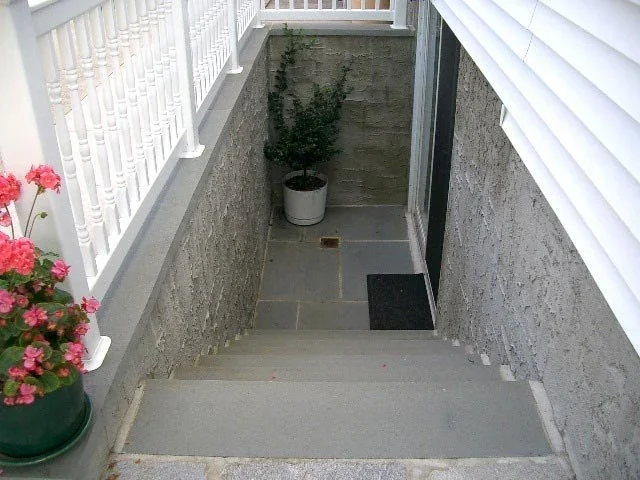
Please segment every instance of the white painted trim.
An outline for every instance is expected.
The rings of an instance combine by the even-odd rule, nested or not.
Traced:
[[[37,4],[31,8],[33,24],[37,36],[40,36],[92,9],[105,2],[105,0],[56,0]]]
[[[261,12],[261,21],[314,21],[318,22],[325,21],[344,21],[348,20],[377,21],[393,21],[395,13],[391,10],[348,10],[344,9],[338,10],[321,9],[323,10],[311,9],[307,10],[301,9],[263,9]]]
[[[435,329],[437,329],[437,311],[435,299],[431,286],[423,249],[420,246],[415,222],[413,216],[409,211],[405,214],[407,221],[408,234],[410,251],[415,273],[421,273],[424,275],[430,309],[432,319]]]

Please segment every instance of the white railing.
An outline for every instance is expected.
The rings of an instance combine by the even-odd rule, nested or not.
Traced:
[[[63,195],[46,199],[56,229],[36,231],[37,242],[61,253],[74,267],[69,287],[76,298],[91,295],[103,297],[179,159],[197,157],[203,150],[196,131],[211,103],[222,75],[241,71],[238,61],[238,41],[256,21],[257,2],[250,0],[160,0],[64,0],[41,2],[30,9],[27,0],[0,0],[0,88],[0,149],[4,168],[21,175],[33,164],[49,163],[64,176]],[[89,353],[88,368],[98,367],[110,342],[101,335],[94,321],[86,340]],[[18,216],[24,215],[23,205],[17,205]]]
[[[261,19],[267,21],[367,21],[392,22],[391,28],[406,29],[407,7],[407,0],[266,0],[261,12]]]
[[[332,0],[326,6],[319,0],[314,10],[308,0],[288,0],[289,9],[280,9],[280,0],[264,5],[262,0],[32,0],[31,8],[27,0],[0,0],[0,149],[3,167],[22,176],[33,165],[48,163],[64,176],[62,195],[43,198],[42,208],[50,212],[52,228],[36,230],[34,237],[40,246],[60,253],[74,267],[68,281],[71,292],[77,298],[91,295],[101,298],[106,292],[179,159],[199,157],[204,148],[199,142],[197,131],[219,88],[224,73],[241,73],[238,49],[251,26],[261,27],[259,16],[273,20],[377,20],[393,22],[394,28],[406,28],[406,0]],[[96,321],[85,339],[89,353],[86,364],[89,369],[99,367],[110,341],[100,335]],[[26,205],[16,204],[18,219],[26,218]]]

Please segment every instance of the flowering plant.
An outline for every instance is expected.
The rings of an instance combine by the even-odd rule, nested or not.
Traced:
[[[37,219],[46,217],[45,211],[33,215],[37,197],[49,189],[59,194],[60,177],[50,166],[42,165],[30,169],[25,178],[28,183],[37,185],[37,189],[24,230],[26,237],[15,238],[13,219],[7,207],[19,198],[21,191],[21,184],[13,174],[0,175],[0,225],[11,229],[11,237],[0,232],[0,390],[4,405],[8,406],[33,404],[37,397],[54,391],[61,387],[73,384],[84,371],[82,360],[84,349],[82,338],[88,330],[88,314],[93,313],[99,308],[98,300],[84,298],[80,305],[75,303],[71,295],[55,286],[67,277],[70,266],[50,252],[45,252],[35,246],[30,237]]]

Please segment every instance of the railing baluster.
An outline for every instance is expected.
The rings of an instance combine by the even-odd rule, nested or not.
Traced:
[[[228,23],[231,61],[231,67],[228,73],[235,74],[240,73],[243,69],[239,66],[238,45],[237,22],[237,17],[236,0],[227,0],[228,16]]]
[[[213,52],[211,48],[212,40],[211,36],[212,24],[210,1],[208,0],[201,0],[202,16],[202,38],[204,50],[204,60],[207,82],[206,80],[205,90],[207,93],[213,84],[214,76],[214,63]]]
[[[177,135],[184,128],[184,124],[181,97],[180,92],[179,77],[177,61],[176,44],[174,30],[175,22],[173,0],[167,0],[165,3],[165,26],[166,30],[170,64],[171,72],[171,79],[173,95],[173,103],[176,114],[176,121]]]
[[[102,96],[106,119],[107,127],[107,136],[109,140],[109,144],[110,158],[113,162],[116,191],[116,202],[120,218],[130,218],[130,209],[128,192],[122,167],[121,154],[112,92],[111,77],[108,70],[107,51],[105,47],[105,40],[102,15],[102,9],[98,7],[91,12],[91,28],[93,35],[93,41],[96,53],[97,63],[99,68],[102,87]]]
[[[140,158],[137,164],[138,173],[142,178],[143,184],[150,185],[152,178],[149,173],[154,169],[154,145],[151,130],[149,110],[149,101],[147,93],[143,48],[141,45],[141,32],[137,9],[135,0],[124,0],[126,7],[126,20],[130,34],[130,56],[135,74],[135,89],[138,93],[136,100],[138,104],[138,110],[140,122],[140,131],[142,139],[144,163],[140,163]]]
[[[48,33],[39,38],[39,44],[49,96],[54,116],[56,134],[62,162],[66,189],[69,193],[70,203],[86,275],[94,277],[97,273],[97,267],[95,259],[95,253],[86,223],[80,186],[78,181],[75,162],[73,156],[72,145],[62,103],[62,88],[59,76],[59,72],[52,40],[52,33]]]
[[[171,0],[158,0],[158,15],[159,23],[158,27],[160,43],[161,62],[163,81],[163,88],[164,100],[161,105],[165,108],[165,118],[166,123],[162,126],[167,129],[167,135],[166,140],[167,152],[173,147],[172,139],[177,137],[175,122],[175,110],[173,102],[173,90],[169,52],[166,30],[165,4]]]
[[[112,70],[112,76],[117,99],[118,111],[117,125],[122,147],[123,147],[125,155],[124,160],[124,168],[127,187],[129,198],[133,203],[138,203],[141,198],[141,191],[136,172],[133,154],[133,143],[124,84],[124,78],[125,74],[122,70],[120,58],[115,5],[114,0],[111,0],[104,4],[103,13],[107,37],[107,44],[111,58]]]
[[[148,190],[148,179],[146,169],[146,161],[143,144],[140,114],[136,85],[135,70],[133,65],[129,30],[127,18],[126,0],[115,0],[116,10],[116,16],[120,42],[120,46],[123,52],[124,60],[124,70],[128,103],[130,115],[131,135],[134,152],[135,165],[134,167],[141,195]]]
[[[185,137],[187,145],[187,150],[181,154],[182,158],[195,158],[200,156],[204,150],[204,146],[199,144],[198,127],[195,123],[196,113],[196,96],[197,86],[194,90],[194,81],[195,70],[192,63],[194,57],[191,50],[193,44],[189,26],[193,26],[193,18],[190,14],[190,9],[187,2],[183,0],[174,0],[174,15],[175,21],[173,25],[176,29],[176,52],[179,76],[179,82],[176,87],[181,93],[181,103],[183,110],[183,117],[185,129]]]
[[[148,10],[145,0],[137,0],[138,11],[140,16],[140,22],[144,46],[143,51],[145,75],[147,87],[151,131],[153,144],[154,156],[155,160],[151,166],[150,175],[152,178],[157,174],[164,159],[164,154],[160,124],[157,97],[158,97],[155,76],[152,49],[153,38],[150,31],[150,23],[153,23],[156,14],[155,10],[155,6],[150,4]]]
[[[196,105],[200,105],[203,98],[203,90],[200,78],[199,61],[199,41],[197,23],[197,7],[195,1],[188,2],[184,2],[184,5],[188,6],[188,16],[189,26],[185,29],[188,33],[190,37],[190,49],[192,57],[191,64],[193,71],[193,79]]]
[[[93,125],[92,131],[97,151],[97,162],[99,166],[104,202],[104,212],[108,234],[117,237],[120,233],[119,217],[115,197],[111,183],[111,175],[108,155],[102,123],[102,118],[99,100],[94,78],[94,70],[88,30],[86,25],[89,14],[78,17],[74,22],[76,33],[76,38],[87,91],[90,115]],[[110,85],[106,84],[102,89],[108,89]]]
[[[73,41],[71,27],[69,23],[56,30],[64,74],[71,99],[74,128],[77,136],[78,146],[87,195],[89,199],[91,229],[93,242],[98,255],[107,255],[109,251],[109,243],[106,228],[99,201],[86,127],[82,104],[79,92],[78,75],[73,47]]]

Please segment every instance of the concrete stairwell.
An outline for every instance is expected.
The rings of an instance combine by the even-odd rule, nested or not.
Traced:
[[[557,434],[547,416],[547,406],[541,385],[512,380],[482,357],[429,331],[285,330],[252,330],[217,355],[201,356],[193,367],[177,369],[171,379],[147,380],[139,403],[123,433],[112,470],[120,475],[120,480],[129,478],[274,479],[551,479],[573,478]]]

